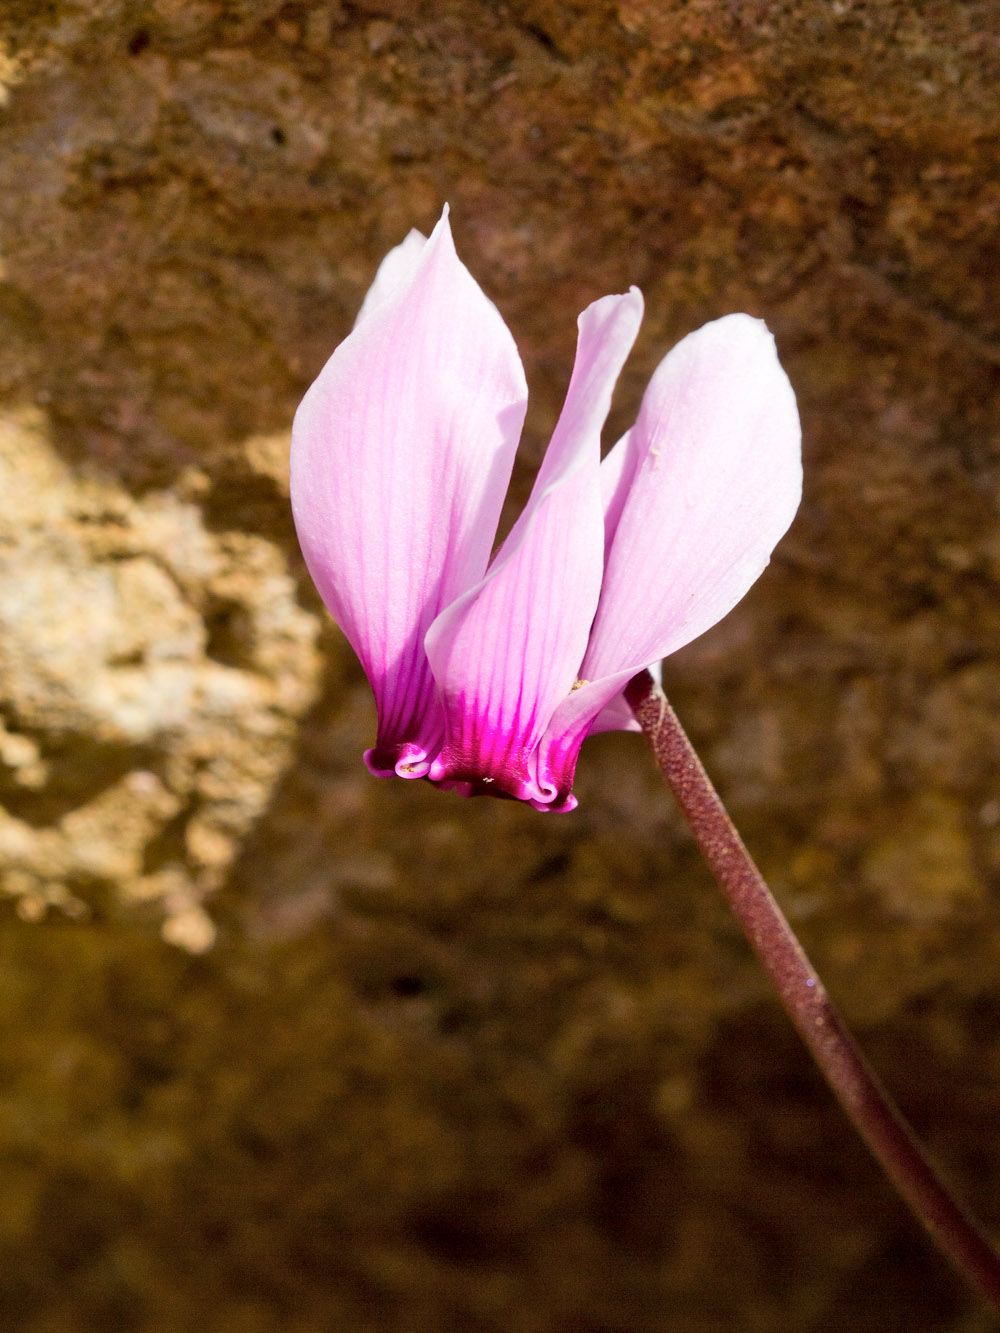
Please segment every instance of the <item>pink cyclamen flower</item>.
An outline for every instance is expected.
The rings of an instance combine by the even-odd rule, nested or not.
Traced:
[[[795,514],[801,494],[800,428],[794,395],[764,323],[740,313],[716,320],[687,337],[664,358],[651,379],[634,425],[601,462],[600,441],[614,386],[637,334],[644,304],[637,288],[593,302],[580,316],[576,359],[567,397],[526,508],[491,561],[490,555],[525,413],[528,389],[511,332],[455,253],[446,210],[429,239],[414,231],[384,258],[351,334],[335,351],[299,407],[292,432],[291,495],[297,531],[313,581],[368,673],[378,709],[378,740],[364,758],[373,775],[421,778],[469,794],[486,792],[519,798],[544,811],[573,809],[572,783],[579,749],[587,733],[631,725],[621,692],[632,676],[693,640],[726,614],[756,580]]]

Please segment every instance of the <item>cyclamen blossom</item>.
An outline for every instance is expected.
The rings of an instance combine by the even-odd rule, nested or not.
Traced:
[[[364,760],[376,776],[420,777],[467,794],[487,792],[523,799],[542,811],[573,809],[571,789],[580,746],[589,732],[631,725],[621,691],[633,675],[693,640],[726,614],[756,580],[795,514],[801,494],[800,430],[795,398],[764,323],[739,313],[714,321],[687,337],[663,359],[648,386],[635,424],[601,462],[600,441],[614,386],[639,329],[644,302],[638,289],[597,300],[580,315],[577,353],[567,397],[526,508],[491,561],[490,554],[525,414],[528,389],[511,332],[455,253],[446,210],[428,240],[415,230],[384,259],[352,332],[334,352],[297,411],[293,430],[291,488],[294,517],[308,568],[322,597],[361,660],[376,698],[379,734]]]

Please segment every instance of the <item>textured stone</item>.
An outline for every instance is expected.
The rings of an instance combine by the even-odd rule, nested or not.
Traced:
[[[580,811],[564,818],[367,778],[359,759],[373,726],[366,684],[305,579],[286,507],[286,433],[298,396],[350,323],[381,253],[450,202],[459,248],[518,336],[533,393],[515,498],[523,498],[569,376],[576,313],[595,297],[639,283],[647,322],[615,403],[608,438],[627,425],[657,358],[688,329],[734,308],[767,318],[801,399],[808,485],[801,515],[757,589],[727,621],[666,665],[668,688],[789,913],[879,1069],[968,1200],[999,1230],[995,1109],[1000,1077],[1000,952],[992,926],[1000,867],[1000,540],[997,525],[1000,398],[1000,5],[858,0],[352,0],[10,0],[0,15],[0,876],[0,982],[0,1300],[5,1326],[40,1333],[95,1329],[571,1333],[708,1330],[984,1330],[990,1326],[897,1205],[811,1070],[633,738],[596,737],[580,765]]]
[[[7,501],[0,543],[0,664],[5,722],[0,752],[0,890],[17,899],[20,912],[34,918],[46,904],[81,915],[99,890],[119,901],[159,902],[168,938],[202,949],[215,937],[201,901],[222,879],[289,757],[295,722],[314,699],[317,669],[315,619],[298,607],[282,553],[254,533],[210,534],[197,504],[180,496],[185,489],[198,493],[201,479],[189,477],[172,492],[150,492],[136,500],[112,480],[75,475],[53,450],[38,409],[11,410],[0,426],[0,486]]]

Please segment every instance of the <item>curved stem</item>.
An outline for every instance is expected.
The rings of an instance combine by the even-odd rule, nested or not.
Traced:
[[[1000,1255],[947,1187],[855,1043],[736,830],[671,706],[649,673],[642,672],[631,681],[624,694],[652,746],[659,767],[670,786],[713,873],[776,988],[785,1007],[845,1111],[897,1189],[941,1249],[970,1283],[978,1288],[1000,1313]]]

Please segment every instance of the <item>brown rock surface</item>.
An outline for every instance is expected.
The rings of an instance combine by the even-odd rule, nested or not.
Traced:
[[[667,665],[668,688],[795,924],[884,1078],[968,1200],[999,1233],[1000,534],[997,526],[1000,381],[1000,4],[843,0],[510,0],[58,0],[0,6],[0,635],[0,935],[0,1324],[16,1330],[428,1333],[984,1330],[991,1326],[893,1198],[809,1066],[633,737],[589,741],[574,815],[546,818],[509,803],[459,801],[416,784],[376,784],[360,766],[373,721],[363,677],[305,581],[288,514],[283,461],[296,398],[350,322],[381,253],[450,200],[460,249],[517,334],[533,394],[518,492],[523,495],[568,378],[576,313],[594,297],[638,282],[649,313],[608,433],[626,424],[657,357],[690,327],[735,308],[767,318],[799,394],[806,435],[807,493],[800,518],[755,592],[725,623]]]

